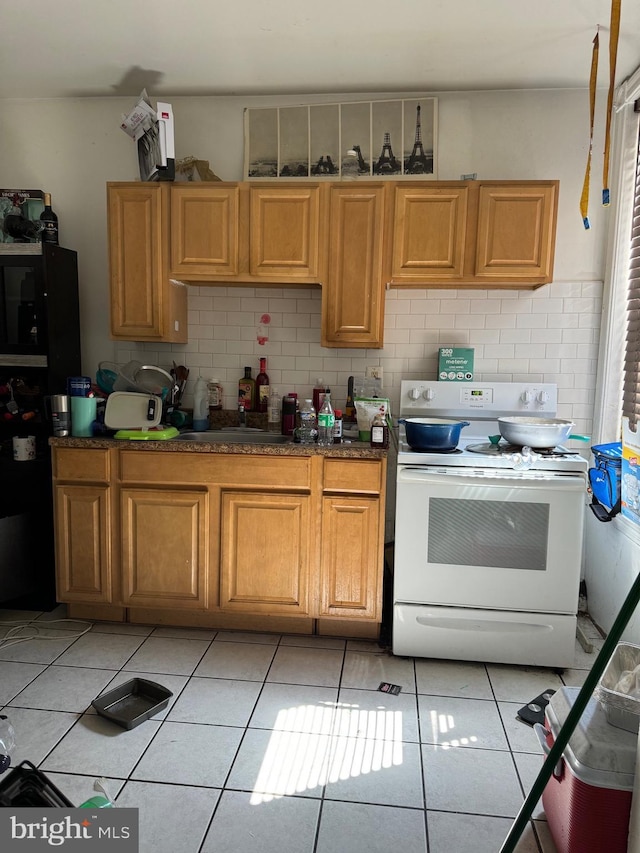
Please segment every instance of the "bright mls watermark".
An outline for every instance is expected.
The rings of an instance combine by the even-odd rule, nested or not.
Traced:
[[[6,807],[0,809],[0,850],[13,852],[38,853],[54,849],[88,853],[138,853],[138,808],[83,809],[77,808],[18,808]]]

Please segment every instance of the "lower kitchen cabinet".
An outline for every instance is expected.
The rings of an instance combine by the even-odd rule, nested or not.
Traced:
[[[229,491],[222,494],[221,524],[220,608],[226,611],[305,615],[309,614],[309,580],[311,560],[310,495],[264,494]]]
[[[67,602],[108,603],[112,601],[110,488],[105,486],[61,484],[56,486],[54,491],[57,586],[58,600]]]
[[[125,606],[148,607],[174,607],[182,609],[205,609],[209,574],[208,563],[209,551],[208,496],[206,491],[184,491],[177,488],[139,489],[122,488],[120,495],[122,556],[122,602]]]
[[[114,527],[113,520],[113,493],[111,482],[114,458],[112,451],[70,448],[66,449],[54,448],[52,456],[54,483],[55,548],[56,552],[56,580],[58,600],[66,602],[79,602],[99,604],[111,603],[114,597],[112,565]]]
[[[126,618],[163,624],[287,631],[312,633],[322,621],[327,633],[375,637],[381,617],[386,456],[358,458],[316,453],[303,454],[162,452],[122,446],[105,452],[53,445],[58,600],[81,606],[82,618],[92,618],[88,605],[110,605],[94,618]]]
[[[381,620],[381,543],[379,535],[380,515],[380,498],[342,497],[324,497],[322,509],[323,540],[321,575],[321,615]]]

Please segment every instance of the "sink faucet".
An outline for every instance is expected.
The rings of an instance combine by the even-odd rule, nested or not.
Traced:
[[[239,427],[246,427],[246,415],[245,408],[243,403],[238,403]]]

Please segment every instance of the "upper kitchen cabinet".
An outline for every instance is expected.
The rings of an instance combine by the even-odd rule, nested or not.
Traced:
[[[488,281],[530,283],[534,288],[552,280],[557,212],[558,181],[532,182],[509,182],[481,183],[479,187],[477,246],[475,265],[475,275],[480,279]]]
[[[516,289],[534,289],[552,280],[557,212],[558,181],[484,181],[421,184],[399,183],[394,186],[393,244],[390,280],[394,286],[449,287],[486,286]]]
[[[419,184],[409,183],[395,185],[393,221],[394,234],[392,260],[392,282],[415,282],[423,286],[425,281],[438,280],[461,280],[464,273],[465,248],[469,192],[468,186],[460,183],[447,184],[423,182]]]
[[[189,281],[267,284],[319,283],[321,279],[321,250],[324,226],[322,212],[323,189],[320,184],[237,184],[218,183],[180,186],[174,185],[171,191],[171,274]]]
[[[385,227],[386,188],[384,183],[361,183],[353,184],[332,183],[329,187],[329,208],[330,218],[328,242],[328,266],[327,279],[323,286],[321,342],[325,347],[378,348],[383,347],[385,266],[387,233]]]
[[[240,268],[239,245],[239,205],[240,189],[238,184],[194,184],[188,183],[171,186],[171,274],[187,279],[209,280],[214,276],[228,279],[238,276]]]
[[[111,183],[107,185],[111,320],[111,336],[118,340],[187,342],[187,288],[169,279],[169,186],[161,183]]]

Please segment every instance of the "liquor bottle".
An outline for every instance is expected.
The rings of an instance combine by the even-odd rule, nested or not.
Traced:
[[[354,381],[354,377],[350,376],[348,380],[348,390],[344,413],[344,421],[348,423],[355,423],[356,419],[356,411],[353,397]]]
[[[255,380],[256,410],[262,413],[267,413],[270,393],[269,384],[269,377],[266,372],[266,358],[262,357],[260,360],[260,371]]]
[[[381,408],[374,417],[371,423],[371,430],[370,445],[372,448],[385,449],[389,447],[389,429],[385,415],[384,408]]]
[[[342,444],[342,429],[343,425],[342,421],[343,413],[341,409],[335,409],[334,413],[335,417],[334,427],[333,432],[333,444]]]
[[[238,403],[243,405],[245,412],[255,411],[255,380],[251,375],[251,367],[244,366],[244,377],[239,380],[239,388]]]
[[[48,193],[44,193],[44,209],[40,216],[40,221],[43,225],[43,229],[41,235],[42,242],[58,245],[58,218],[51,206],[51,195]]]
[[[330,389],[325,389],[323,400],[318,415],[318,445],[326,447],[333,445],[333,434],[335,419],[334,411],[331,404]]]

